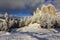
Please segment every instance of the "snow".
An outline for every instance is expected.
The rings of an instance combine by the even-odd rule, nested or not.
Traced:
[[[30,26],[26,26],[22,28],[17,29],[17,31],[21,31],[19,32],[23,31],[21,32],[28,32],[26,31],[31,32],[38,31],[39,29],[40,27],[41,29],[40,24],[35,23],[33,24],[28,25]]]
[[[28,26],[17,29],[12,30],[12,32],[8,33],[10,32],[5,32],[1,31],[0,34],[0,40],[60,40],[60,29],[44,29],[40,28],[39,29],[40,25],[36,23],[35,24],[31,24]],[[14,30],[15,30],[15,31],[14,32]]]
[[[60,32],[53,32],[52,30],[44,29],[40,29],[40,31],[32,32],[14,32],[9,34],[9,35],[5,33],[7,32],[0,32],[0,40],[60,40]],[[4,35],[3,36],[3,34],[4,34]]]

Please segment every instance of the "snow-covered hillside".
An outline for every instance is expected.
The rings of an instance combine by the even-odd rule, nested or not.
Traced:
[[[60,40],[60,32],[55,32],[55,30],[53,29],[47,30],[49,29],[40,29],[38,32],[36,28],[36,32],[29,32],[31,31],[25,32],[27,31],[23,32],[22,31],[20,32],[14,32],[10,33],[6,32],[0,32],[0,40]],[[33,29],[33,31],[34,31],[34,30]]]
[[[39,28],[39,24],[35,23],[37,25],[31,24],[28,26],[17,29],[12,30],[12,32],[11,33],[7,32],[0,31],[0,40],[60,40],[60,29],[45,29]],[[32,27],[29,27],[30,26]],[[38,27],[37,28],[37,26],[38,26]]]

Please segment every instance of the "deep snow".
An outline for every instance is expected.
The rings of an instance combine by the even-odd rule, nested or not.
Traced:
[[[0,32],[0,40],[60,40],[60,32],[51,31],[54,29],[47,30],[49,29],[40,29],[40,31],[32,32],[14,32],[10,33],[6,32]]]
[[[12,30],[9,34],[9,32],[6,32],[0,31],[0,40],[60,40],[60,29],[55,28],[57,29],[43,29],[38,27],[40,26],[37,24],[35,25],[34,24],[30,24],[31,27],[28,26],[21,28]],[[37,27],[36,25],[37,25],[38,25]],[[31,25],[32,25],[33,26],[31,26]]]

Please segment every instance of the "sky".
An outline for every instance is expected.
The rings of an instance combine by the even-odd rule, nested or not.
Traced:
[[[20,16],[29,16],[33,15],[33,13],[36,9],[38,6],[39,8],[43,5],[41,4],[53,3],[51,4],[55,5],[55,0],[0,0],[0,13],[8,12],[8,14],[10,14]],[[50,1],[52,2],[49,2]]]

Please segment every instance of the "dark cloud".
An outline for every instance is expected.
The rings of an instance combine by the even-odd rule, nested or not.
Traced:
[[[35,5],[44,1],[42,0],[0,0],[0,8],[8,8],[12,9],[19,8],[23,8],[27,5],[33,7],[37,6]]]
[[[44,0],[0,0],[0,9],[7,10],[20,10],[24,12],[28,12],[26,13],[30,12],[31,13],[38,7],[42,4]]]
[[[40,7],[45,0],[0,0],[0,9],[7,9],[8,11],[10,8],[11,10],[15,10],[16,9],[18,10],[19,9],[19,10],[23,10],[27,12],[30,12],[36,9],[37,7]],[[59,0],[55,0],[55,1],[59,1],[59,3],[57,2],[58,5],[60,5],[59,3],[60,3],[60,1]],[[59,7],[60,7],[60,6]],[[27,10],[27,11],[26,10]]]

